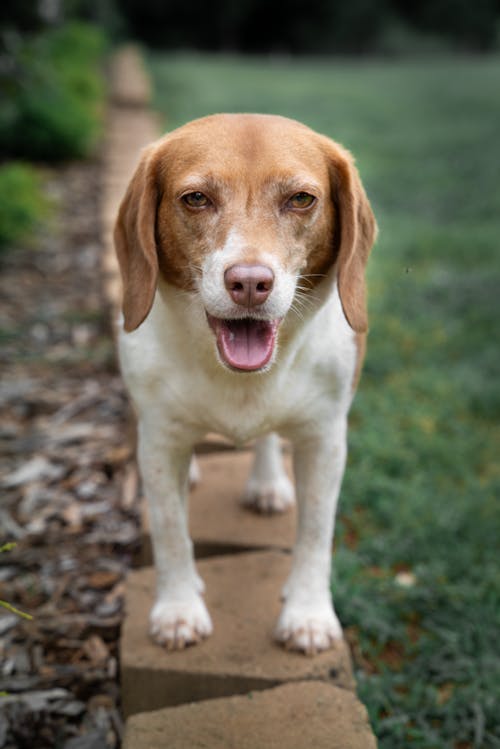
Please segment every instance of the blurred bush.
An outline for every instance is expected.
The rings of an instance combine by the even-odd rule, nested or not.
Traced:
[[[162,48],[177,47],[250,52],[299,52],[369,51],[382,23],[386,4],[385,0],[350,0],[346,3],[317,0],[313,3],[306,3],[302,0],[289,0],[285,7],[276,0],[241,0],[237,4],[231,0],[213,0],[209,7],[201,0],[193,0],[188,4],[165,2],[154,0],[121,0],[121,10],[128,24],[130,34]]]
[[[476,0],[472,3],[467,0],[423,0],[417,3],[410,3],[406,0],[391,0],[392,6],[400,16],[406,21],[407,25],[421,32],[439,34],[460,50],[479,51],[488,51],[498,45],[500,10],[500,5],[497,0]]]
[[[497,0],[424,0],[413,4],[405,0],[350,0],[346,2],[323,0],[308,3],[303,0],[288,0],[285,6],[276,0],[213,0],[209,5],[203,0],[192,0],[188,3],[175,3],[170,0],[121,0],[120,9],[128,25],[129,34],[161,48],[185,48],[220,51],[307,53],[385,53],[388,33],[393,34],[394,28],[407,30],[403,33],[411,42],[411,53],[417,47],[418,35],[422,35],[423,53],[429,49],[429,36],[438,35],[446,45],[463,50],[485,51],[498,45],[500,6]]]
[[[79,22],[64,24],[57,17],[49,26],[40,16],[31,0],[20,0],[6,21],[5,6],[0,14],[0,134],[0,173],[0,250],[25,239],[47,215],[50,204],[44,194],[43,177],[26,161],[40,161],[51,163],[90,155],[100,136],[105,92],[101,67],[106,41],[103,31],[91,24]],[[6,6],[12,5],[11,0],[6,0]]]
[[[104,86],[99,68],[105,45],[105,38],[102,31],[88,24],[73,23],[68,25],[49,29],[32,36],[23,36],[12,30],[3,32],[4,45],[0,75],[0,89],[4,102],[0,110],[0,156],[34,160],[55,161],[89,155],[100,134],[104,96]]]
[[[42,180],[38,171],[30,165],[21,163],[9,163],[0,166],[0,251],[28,236],[47,215],[50,208],[48,199],[44,196]]]

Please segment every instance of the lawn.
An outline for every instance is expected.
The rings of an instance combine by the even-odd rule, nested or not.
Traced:
[[[165,114],[165,127],[171,129],[192,118],[217,111],[262,111],[292,116],[335,138],[354,152],[382,231],[369,266],[371,328],[365,370],[351,416],[349,464],[342,491],[332,579],[337,607],[355,656],[359,693],[368,708],[381,749],[459,749],[500,747],[500,460],[500,363],[498,321],[500,306],[500,58],[453,58],[430,61],[344,61],[217,57],[186,55],[151,55],[148,59],[155,83],[157,108]]]

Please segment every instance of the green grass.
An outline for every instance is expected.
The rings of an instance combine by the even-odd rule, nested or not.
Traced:
[[[170,129],[192,118],[218,111],[269,111],[297,118],[340,141],[354,152],[382,231],[369,267],[371,333],[365,371],[352,413],[349,465],[342,491],[333,581],[338,610],[355,653],[359,693],[367,706],[381,749],[488,749],[500,746],[500,511],[497,500],[500,494],[500,359],[497,328],[500,290],[500,137],[499,57],[405,62],[251,59],[189,55],[149,57],[156,86],[156,103]],[[411,573],[409,587],[398,584],[397,572]]]

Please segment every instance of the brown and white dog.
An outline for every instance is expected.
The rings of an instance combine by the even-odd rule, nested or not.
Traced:
[[[119,336],[121,367],[138,414],[138,457],[149,505],[157,579],[157,598],[150,615],[151,634],[157,642],[172,650],[209,636],[213,626],[203,598],[203,583],[196,571],[187,526],[186,494],[193,447],[208,430],[219,433],[240,444],[257,438],[256,457],[243,502],[260,511],[282,511],[294,502],[294,490],[282,467],[279,434],[292,442],[298,511],[298,527],[291,572],[283,591],[284,603],[274,636],[288,648],[313,653],[330,647],[343,634],[332,605],[329,584],[335,510],[346,459],[347,416],[363,358],[367,322],[364,275],[366,262],[376,235],[376,223],[350,154],[330,139],[297,122],[276,115],[222,114],[196,120],[170,133],[146,149],[122,203],[115,230],[115,242],[124,285],[123,326]]]

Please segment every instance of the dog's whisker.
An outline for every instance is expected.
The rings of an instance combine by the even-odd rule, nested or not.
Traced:
[[[296,293],[301,296],[308,299],[316,299],[318,298],[310,289],[302,287],[303,286],[296,286]]]
[[[300,287],[296,287],[294,296],[294,300],[298,301],[305,306],[314,307],[317,301],[319,300],[318,297],[311,293],[310,290],[305,290]]]
[[[292,305],[290,307],[290,311],[297,315],[298,318],[302,321],[304,320],[304,316],[301,310],[299,309],[292,303]]]
[[[295,295],[294,299],[298,302],[304,307],[312,309],[316,306],[316,302],[319,302],[318,298],[305,293],[299,290]]]
[[[319,293],[316,289],[308,287],[305,287],[300,284],[299,283],[296,287],[302,295],[306,296],[308,298],[313,299],[317,299],[321,298]]]
[[[299,274],[299,279],[318,278],[324,278],[328,275],[326,274]]]
[[[321,279],[326,278],[326,274],[300,274],[297,279],[298,283],[303,282],[307,283],[307,288],[311,290],[314,289],[314,284],[312,280],[316,278]]]

